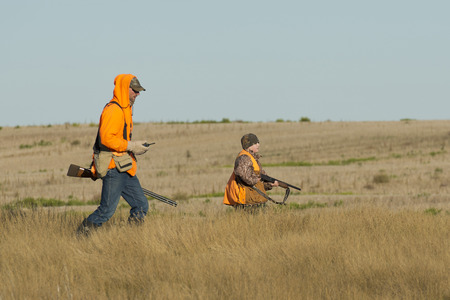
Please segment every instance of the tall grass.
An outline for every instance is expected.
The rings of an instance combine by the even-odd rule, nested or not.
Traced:
[[[77,238],[73,232],[83,216],[78,213],[43,210],[2,210],[0,214],[0,299],[7,299],[275,299],[442,299],[450,297],[448,269],[450,261],[449,244],[449,218],[445,215],[433,215],[416,212],[393,212],[385,209],[363,207],[356,209],[333,208],[304,210],[274,209],[270,208],[255,214],[231,211],[225,213],[215,212],[199,215],[154,211],[140,228],[126,224],[127,210],[119,210],[110,222],[87,238]]]

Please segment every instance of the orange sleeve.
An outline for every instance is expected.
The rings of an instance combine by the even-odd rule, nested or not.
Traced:
[[[100,128],[100,138],[103,145],[114,151],[118,152],[122,152],[126,151],[128,145],[128,141],[123,138],[124,120],[124,114],[121,108],[114,104],[112,105],[108,105],[104,110],[101,117]]]

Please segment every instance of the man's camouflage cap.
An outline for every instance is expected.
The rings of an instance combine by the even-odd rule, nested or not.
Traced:
[[[259,143],[259,141],[256,135],[252,133],[251,133],[244,135],[241,139],[241,143],[242,147],[244,150],[247,149],[253,145]]]
[[[131,80],[130,87],[135,91],[145,91],[145,88],[142,87],[140,83],[136,77],[135,77]]]

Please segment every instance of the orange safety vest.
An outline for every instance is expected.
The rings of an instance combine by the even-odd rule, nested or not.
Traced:
[[[245,186],[237,182],[235,172],[234,174],[234,170],[228,181],[225,191],[223,203],[227,205],[234,206],[240,204],[246,204],[246,191]],[[242,155],[246,155],[250,157],[252,161],[254,170],[256,174],[260,174],[260,168],[255,158],[246,150],[242,150],[237,157],[239,157]]]

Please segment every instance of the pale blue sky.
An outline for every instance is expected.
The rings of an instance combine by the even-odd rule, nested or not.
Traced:
[[[450,108],[450,57],[450,1],[284,1],[234,1],[169,1],[117,1],[113,0],[49,1],[17,1],[3,1],[0,5],[0,31],[1,35],[0,78],[1,95],[0,126],[35,125],[97,122],[103,106],[111,99],[114,77],[120,73],[136,74],[147,91],[138,96],[133,119],[140,122],[215,120],[273,121],[279,119],[296,121],[305,116],[314,121],[358,121],[414,119],[448,119]]]

